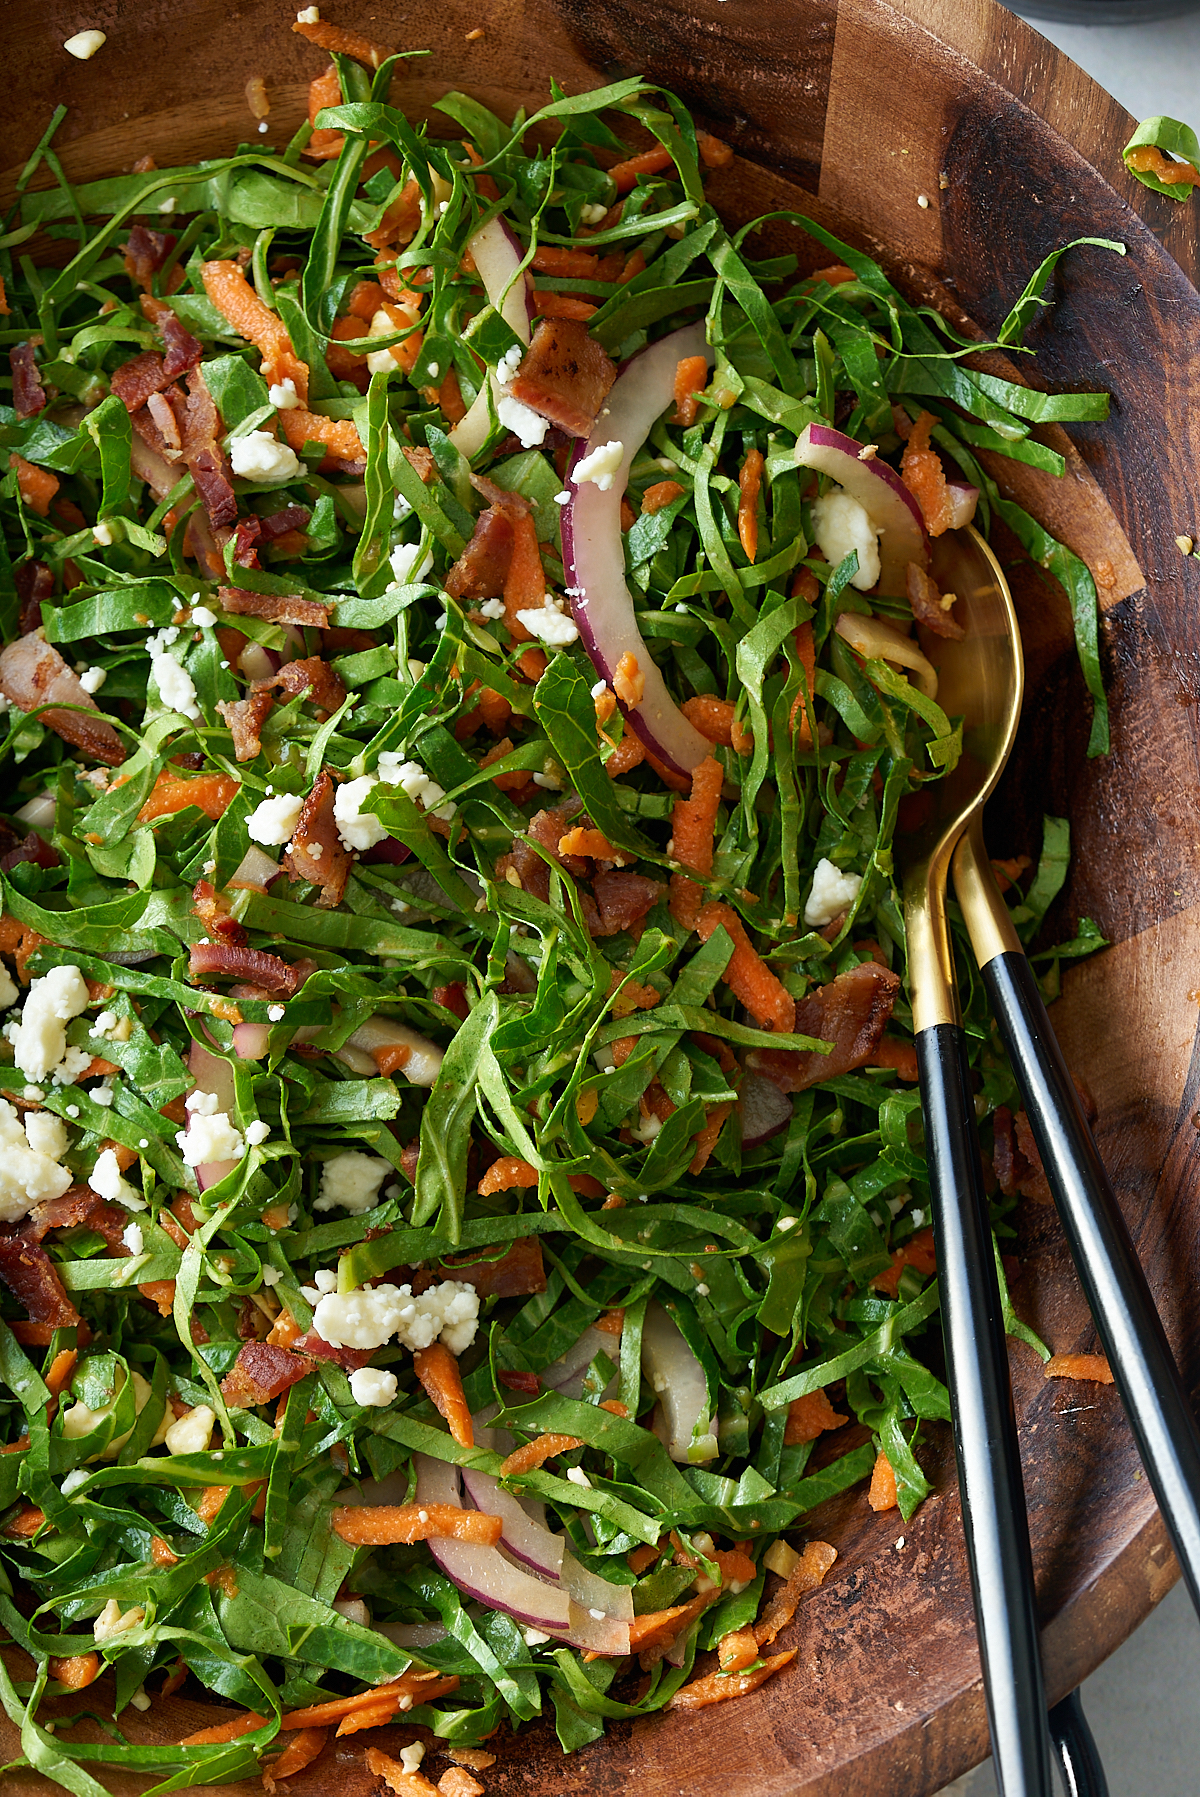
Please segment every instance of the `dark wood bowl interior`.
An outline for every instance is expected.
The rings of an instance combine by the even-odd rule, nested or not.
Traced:
[[[1099,1138],[1191,1388],[1200,1376],[1200,1208],[1193,1196],[1200,1145],[1196,994],[1200,972],[1200,836],[1195,828],[1200,687],[1200,562],[1180,554],[1176,535],[1200,536],[1192,471],[1200,460],[1200,315],[1196,212],[1141,189],[1120,164],[1128,116],[1030,27],[988,0],[526,0],[447,0],[419,15],[343,0],[329,14],[381,40],[432,51],[402,74],[393,97],[418,115],[451,86],[467,89],[507,116],[544,98],[550,74],[572,91],[635,70],[673,87],[739,155],[711,184],[712,199],[738,222],[780,206],[806,212],[878,255],[899,283],[960,319],[994,328],[1043,253],[1080,234],[1122,239],[1125,261],[1086,251],[1061,265],[1050,309],[1030,332],[1033,383],[1112,391],[1111,420],[1049,435],[1070,463],[1062,482],[1006,462],[991,471],[1091,565],[1099,583],[1113,724],[1112,754],[1086,761],[1087,715],[1064,595],[1000,533],[1028,652],[1029,692],[1020,745],[988,822],[994,854],[1036,847],[1043,811],[1071,817],[1076,857],[1056,922],[1092,915],[1114,946],[1070,975],[1054,1018],[1069,1059],[1100,1104]],[[499,1738],[488,1793],[693,1793],[697,1797],[927,1797],[988,1751],[950,1444],[935,1433],[923,1458],[936,1492],[907,1528],[850,1493],[814,1518],[810,1529],[838,1545],[840,1561],[783,1639],[800,1650],[789,1672],[736,1705],[613,1727],[604,1742],[564,1761],[548,1724]],[[272,101],[270,141],[283,142],[303,113],[306,83],[324,59],[288,30],[289,10],[251,0],[230,11],[217,0],[103,0],[84,18],[64,0],[29,0],[6,19],[8,65],[20,73],[6,103],[0,164],[13,174],[59,100],[71,108],[56,143],[72,178],[114,173],[149,152],[161,165],[224,152],[253,129],[242,84],[261,73]],[[1016,1343],[1011,1352],[1052,1702],[1072,1688],[1127,1636],[1178,1574],[1113,1388],[1045,1380],[1034,1353]],[[1057,1351],[1092,1349],[1095,1337],[1052,1209],[1023,1206],[1016,1306]],[[298,1797],[371,1791],[360,1736],[338,1743],[286,1788]],[[185,1695],[122,1718],[132,1738],[177,1739],[214,1715]],[[71,62],[62,40],[93,23],[109,36],[93,63]],[[770,230],[815,267],[823,252],[785,225]],[[32,1773],[13,1774],[5,1787],[18,1797],[52,1788]],[[388,1728],[369,1737],[392,1753],[415,1732]],[[17,1757],[16,1732],[2,1725],[0,1752]],[[120,1797],[145,1782],[116,1774]]]

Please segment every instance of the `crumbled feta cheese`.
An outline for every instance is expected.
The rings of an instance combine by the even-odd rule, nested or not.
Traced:
[[[533,1647],[544,1644],[551,1639],[549,1635],[532,1627],[525,1627],[522,1632],[526,1646]]]
[[[517,618],[534,637],[552,647],[564,647],[577,640],[579,633],[574,619],[562,611],[552,595],[548,593],[541,608],[533,608],[517,611]]]
[[[548,420],[506,392],[499,392],[496,403],[496,414],[500,424],[517,436],[524,449],[542,445],[549,426]]]
[[[825,926],[852,906],[862,885],[863,876],[856,873],[845,873],[823,856],[818,862],[813,878],[813,883],[803,914],[804,923],[811,928]]]
[[[399,544],[390,553],[389,560],[395,583],[399,585],[414,584],[423,580],[433,566],[433,556],[429,550],[422,557],[419,544]]]
[[[194,1112],[206,1116],[212,1116],[216,1111],[220,1101],[215,1093],[197,1089],[187,1095],[185,1102],[185,1108],[190,1113]]]
[[[104,1609],[93,1623],[93,1634],[98,1644],[124,1633],[141,1624],[146,1614],[141,1606],[133,1606],[129,1611],[122,1613],[119,1602],[114,1598],[109,1600]]]
[[[269,1288],[276,1286],[284,1276],[274,1267],[264,1263],[261,1268],[263,1285]]]
[[[60,1488],[61,1496],[68,1497],[81,1486],[85,1484],[91,1475],[83,1468],[75,1468],[68,1472],[63,1479]]]
[[[429,362],[427,372],[430,381],[435,383],[440,377],[440,365],[436,362]],[[443,215],[446,210],[446,203],[443,202],[439,208],[439,213]]]
[[[780,1218],[776,1227],[782,1232],[786,1232],[796,1227],[799,1223],[800,1219],[793,1215],[789,1215]]]
[[[247,1126],[244,1132],[244,1138],[247,1145],[251,1147],[259,1146],[269,1138],[271,1132],[269,1125],[261,1120],[255,1119]]]
[[[103,46],[107,40],[106,33],[98,29],[87,29],[74,34],[64,42],[63,47],[72,57],[82,61],[90,60]]]
[[[144,1235],[140,1225],[131,1222],[122,1233],[122,1242],[131,1255],[141,1255],[144,1251]]]
[[[417,1741],[401,1750],[400,1758],[403,1769],[406,1774],[413,1775],[417,1773],[425,1754],[425,1745],[421,1742]]]
[[[233,438],[229,444],[229,459],[234,473],[243,478],[265,483],[278,484],[296,478],[302,471],[302,465],[295,453],[287,444],[281,443],[269,432],[259,429],[239,438]]]
[[[113,1030],[118,1020],[116,1014],[110,1010],[105,1009],[98,1014],[96,1019],[89,1030],[89,1037],[105,1037]]]
[[[69,1146],[68,1132],[64,1123],[56,1116],[46,1111],[33,1111],[24,1116],[24,1130],[29,1150],[56,1160],[61,1160]]]
[[[320,22],[320,12],[318,6],[310,5],[297,13],[297,22],[314,24]]]
[[[151,672],[163,704],[166,708],[179,712],[193,721],[199,720],[202,714],[197,701],[196,689],[191,677],[176,659],[163,648],[157,649],[149,645],[151,656]]]
[[[559,791],[563,790],[563,783],[556,773],[542,771],[533,773],[532,780],[535,785],[546,790]]]
[[[337,1273],[331,1269],[319,1269],[314,1276],[314,1285],[320,1295],[324,1295],[337,1290],[338,1280]]]
[[[201,605],[192,607],[191,618],[192,625],[202,628],[211,628],[217,624],[217,615],[208,607]]]
[[[585,204],[581,211],[581,222],[587,225],[599,225],[607,215],[607,207],[599,202]]]
[[[26,1085],[22,1094],[23,1098],[30,1103],[40,1103],[44,1101],[45,1094],[42,1088],[34,1085]]]
[[[268,1017],[271,1022],[277,1022],[282,1021],[286,1014],[284,1005],[270,1005],[268,1008]]]
[[[55,1085],[72,1085],[85,1073],[93,1058],[89,1049],[69,1047],[57,1067],[53,1071],[52,1078]],[[105,1102],[94,1089],[92,1096],[97,1102]]]
[[[66,1111],[66,1115],[76,1120],[80,1114],[80,1110],[78,1106],[74,1104],[70,1104],[65,1107]]]
[[[356,779],[342,783],[337,788],[334,801],[334,817],[342,846],[349,851],[366,851],[386,838],[388,833],[380,818],[372,813],[359,811],[361,806],[378,782],[373,775],[364,775]]]
[[[625,457],[625,450],[622,442],[614,440],[598,447],[576,464],[571,473],[572,478],[577,486],[584,482],[593,482],[603,493],[611,489],[615,477]]]
[[[95,545],[101,547],[111,546],[116,539],[111,524],[106,521],[100,521],[93,527],[93,540]]]
[[[521,346],[514,344],[505,353],[496,364],[495,377],[499,387],[508,387],[515,376],[523,356],[523,350]]]
[[[607,682],[604,678],[600,678],[590,689],[590,695],[594,700],[602,697],[607,690]]]
[[[77,966],[67,964],[53,968],[44,976],[33,979],[20,1019],[5,1026],[5,1032],[12,1044],[16,1065],[27,1079],[35,1081],[47,1078],[64,1058],[67,1050],[65,1024],[83,1011],[90,1002],[86,983]]]
[[[151,1707],[151,1698],[142,1687],[133,1693],[130,1699],[132,1706],[140,1712],[147,1712]]]
[[[398,1387],[397,1376],[391,1372],[370,1367],[363,1367],[351,1372],[349,1379],[351,1394],[356,1403],[365,1407],[386,1407],[394,1401]]]
[[[499,598],[485,600],[479,607],[481,615],[488,620],[496,621],[505,617],[506,609],[503,599]]]
[[[269,388],[268,397],[271,404],[278,410],[288,410],[300,407],[301,401],[292,378],[288,375],[280,382],[272,384]],[[266,130],[266,122],[264,121],[261,129]]]
[[[382,1346],[395,1336],[414,1353],[440,1339],[456,1355],[463,1353],[475,1338],[480,1300],[473,1286],[445,1280],[414,1296],[410,1287],[382,1284],[349,1293],[332,1293],[322,1296],[314,1308],[313,1325],[322,1339],[336,1345],[371,1350]]]
[[[702,1282],[696,1286],[697,1295],[705,1297],[710,1296],[710,1288],[706,1283]]]
[[[93,1102],[105,1108],[111,1107],[114,1101],[114,1091],[112,1085],[107,1082],[102,1082],[91,1090],[90,1096]],[[78,1051],[85,1054],[87,1051]]]
[[[232,1124],[227,1113],[218,1111],[209,1116],[193,1111],[187,1130],[176,1132],[176,1141],[186,1165],[192,1167],[241,1158],[245,1148],[244,1138]]]
[[[858,555],[858,570],[849,584],[864,593],[874,586],[880,578],[881,566],[877,533],[864,507],[845,490],[835,487],[812,503],[811,513],[814,536],[825,558],[834,568],[854,549]]]
[[[0,961],[0,1010],[8,1009],[16,1002],[19,995],[18,987],[9,974],[4,964]]]
[[[323,1212],[339,1206],[352,1214],[361,1214],[378,1204],[378,1194],[383,1181],[391,1173],[390,1162],[354,1151],[331,1157],[322,1167],[319,1195],[313,1208]]]
[[[561,506],[566,506],[570,501],[572,496],[566,488],[553,496],[554,504]]]
[[[194,1407],[167,1428],[164,1440],[169,1455],[197,1454],[207,1450],[216,1419],[214,1410],[205,1404]]]
[[[566,1476],[568,1480],[583,1489],[592,1489],[591,1481],[581,1467],[575,1466],[568,1468]]]
[[[120,1203],[128,1209],[139,1210],[146,1208],[145,1200],[122,1176],[115,1151],[107,1148],[98,1156],[94,1167],[88,1177],[89,1187],[107,1201]]]
[[[421,803],[425,810],[447,822],[455,816],[455,805],[441,802],[445,799],[445,790],[416,762],[403,760],[398,753],[385,751],[379,758],[377,771],[380,779],[386,784],[398,786],[416,803]]]
[[[58,1164],[58,1154],[50,1155],[35,1145],[39,1135],[22,1129],[18,1113],[7,1100],[0,1099],[0,1221],[13,1222],[28,1214],[33,1204],[63,1195],[72,1182],[71,1172]]]
[[[104,683],[107,677],[107,670],[97,666],[90,666],[84,670],[80,677],[80,684],[86,692],[94,695]]]
[[[301,795],[281,794],[277,796],[263,799],[247,819],[246,828],[250,839],[262,846],[279,846],[289,841],[298,821],[305,801]]]
[[[169,195],[158,202],[157,211],[161,214],[170,214],[174,212],[176,208],[176,200],[174,196]]]

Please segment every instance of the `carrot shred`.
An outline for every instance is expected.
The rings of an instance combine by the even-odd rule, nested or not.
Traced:
[[[666,1707],[680,1709],[694,1709],[744,1696],[755,1690],[795,1657],[796,1649],[789,1649],[763,1662],[752,1670],[728,1675],[718,1672],[695,1680],[684,1686],[673,1695]]]
[[[919,505],[929,536],[936,537],[949,529],[953,521],[948,486],[940,457],[930,446],[930,434],[937,421],[930,412],[922,412],[915,422],[903,452],[900,471],[903,482]]]
[[[48,1667],[49,1677],[73,1690],[83,1690],[98,1678],[102,1667],[100,1657],[95,1651],[79,1655],[50,1658]]]
[[[600,259],[594,252],[553,245],[539,245],[532,258],[531,265],[536,272],[566,278],[595,278]]]
[[[46,1522],[45,1512],[34,1506],[27,1506],[5,1525],[3,1532],[6,1536],[25,1539],[36,1535]]]
[[[666,146],[660,145],[640,153],[617,164],[608,171],[618,193],[625,194],[633,188],[639,176],[660,173],[673,166],[673,158]]]
[[[280,1728],[284,1731],[330,1725],[363,1710],[370,1711],[387,1706],[393,1713],[404,1697],[427,1699],[443,1695],[458,1687],[457,1675],[443,1675],[411,1665],[399,1678],[386,1685],[373,1687],[352,1696],[334,1699],[285,1714],[281,1719]]]
[[[906,1266],[911,1266],[920,1273],[927,1276],[936,1270],[936,1261],[933,1232],[930,1226],[916,1233],[901,1247],[893,1251],[891,1266],[870,1280],[871,1287],[893,1298],[896,1294],[901,1274]]]
[[[50,503],[59,489],[60,483],[56,475],[31,463],[14,451],[9,457],[8,466],[16,470],[18,488],[22,502],[40,518],[48,517]]]
[[[784,1446],[795,1445],[817,1439],[821,1433],[839,1428],[849,1421],[849,1417],[835,1411],[824,1389],[820,1389],[792,1401],[789,1406],[784,1438]]]
[[[813,283],[821,281],[830,286],[835,286],[854,281],[859,278],[854,271],[845,265],[835,264],[816,271],[807,278],[808,283]]]
[[[539,317],[588,321],[599,309],[597,303],[577,295],[557,293],[538,289],[532,296],[534,312]]]
[[[718,927],[724,927],[734,944],[734,951],[721,977],[762,1027],[780,1031],[792,1031],[795,1019],[795,1002],[787,990],[766,965],[751,944],[742,921],[728,904],[711,900],[700,912],[695,926],[702,942],[707,942]]]
[[[314,160],[327,160],[339,154],[344,142],[344,134],[335,129],[317,127],[315,122],[318,115],[324,108],[339,105],[342,97],[340,81],[335,64],[330,63],[322,73],[310,80],[307,101],[308,118],[312,131],[303,151],[304,156]]]
[[[0,275],[0,316],[11,316],[11,308],[7,296],[4,278]]]
[[[291,29],[318,47],[332,54],[343,54],[377,70],[392,52],[384,46],[380,45],[352,30],[321,20],[311,21],[296,19]]]
[[[875,1512],[885,1512],[898,1506],[897,1484],[894,1471],[885,1453],[881,1450],[878,1454],[874,1465],[868,1496],[868,1504]]]
[[[438,1797],[437,1788],[419,1771],[407,1772],[402,1765],[380,1750],[374,1747],[366,1749],[365,1757],[367,1766],[372,1775],[383,1780],[397,1797]]]
[[[198,1517],[207,1525],[211,1524],[219,1513],[231,1488],[215,1485],[204,1488],[196,1508]]]
[[[735,705],[731,702],[712,695],[696,695],[683,702],[681,709],[693,727],[715,745],[733,747],[733,732],[735,721]]]
[[[690,796],[676,796],[672,813],[672,858],[705,878],[712,872],[715,826],[725,772],[715,757],[709,756],[692,770]],[[702,887],[682,873],[671,873],[669,906],[673,919],[687,929],[695,929],[702,902]]]
[[[410,1544],[432,1538],[457,1539],[492,1546],[499,1540],[502,1529],[501,1519],[479,1511],[468,1511],[452,1505],[348,1506],[335,1508],[332,1513],[332,1527],[343,1540],[356,1545]]]
[[[638,737],[631,730],[627,730],[605,764],[606,770],[610,778],[616,778],[634,769],[647,759],[645,748]]]
[[[1044,1376],[1048,1378],[1062,1377],[1108,1384],[1113,1383],[1113,1376],[1107,1358],[1100,1354],[1068,1354],[1055,1354],[1045,1365]]]
[[[472,1416],[463,1391],[462,1379],[456,1358],[442,1342],[436,1342],[414,1354],[414,1369],[421,1384],[439,1412],[447,1422],[453,1439],[460,1445],[468,1448],[474,1445]]]
[[[500,199],[500,191],[493,177],[487,172],[474,174],[475,181],[479,194],[486,199],[493,201]],[[468,140],[463,140],[463,145],[473,169],[482,169],[483,160],[475,146]]]
[[[700,355],[681,359],[677,364],[674,382],[674,396],[676,408],[673,422],[687,428],[695,423],[699,412],[698,394],[708,383],[708,368],[706,358]]]
[[[697,141],[701,162],[708,168],[721,168],[727,166],[732,162],[734,155],[732,147],[720,139],[707,132],[698,132]]]
[[[548,1459],[562,1453],[568,1452],[583,1445],[582,1439],[563,1434],[546,1433],[515,1450],[503,1461],[499,1470],[501,1477],[515,1476],[526,1473],[540,1466]]]
[[[336,1734],[340,1738],[351,1734],[386,1725],[396,1716],[397,1707],[395,1703],[381,1704],[377,1702],[372,1706],[367,1706],[350,1713],[339,1723]]]
[[[1139,146],[1125,155],[1125,162],[1130,169],[1145,173],[1150,173],[1166,184],[1200,185],[1200,169],[1186,161],[1171,161],[1155,146]]]
[[[760,1655],[753,1628],[747,1627],[726,1634],[718,1641],[718,1655],[720,1670],[724,1673],[738,1673],[753,1665]]]
[[[205,774],[192,778],[184,778],[163,770],[158,776],[152,791],[138,813],[137,822],[145,823],[176,813],[190,806],[198,808],[213,822],[221,818],[240,789],[238,781],[223,773]]]
[[[529,1189],[537,1185],[539,1176],[536,1169],[528,1162],[518,1157],[506,1156],[499,1159],[484,1173],[477,1186],[478,1194],[486,1196],[501,1191],[516,1189]]]
[[[266,1719],[254,1713],[248,1712],[229,1721],[200,1730],[183,1738],[179,1745],[197,1745],[220,1744],[235,1740],[243,1735],[266,1725]]]
[[[619,860],[619,853],[598,829],[575,826],[566,832],[559,840],[559,853],[610,861]]]
[[[263,378],[271,385],[290,378],[301,401],[307,401],[309,374],[308,365],[297,356],[282,318],[263,303],[235,261],[215,260],[202,264],[202,279],[208,298],[230,325],[260,351]],[[284,411],[284,420],[309,414]]]
[[[151,1558],[156,1567],[165,1568],[178,1564],[179,1558],[162,1537],[156,1534],[152,1537],[151,1548]]]
[[[63,1348],[55,1357],[45,1377],[45,1383],[52,1396],[58,1396],[70,1380],[78,1358],[77,1350],[73,1348]]]
[[[772,1645],[781,1629],[791,1621],[802,1596],[821,1585],[837,1558],[837,1551],[827,1542],[810,1540],[785,1583],[772,1599],[763,1615],[752,1629],[759,1648]]]
[[[694,1176],[702,1172],[712,1155],[723,1128],[734,1108],[733,1101],[726,1101],[709,1108],[705,1123],[694,1138],[695,1148],[692,1160],[689,1165],[689,1173]]]
[[[357,429],[351,419],[335,420],[299,407],[283,411],[279,416],[285,440],[298,455],[307,441],[323,444],[329,457],[342,461],[363,461],[365,454]]]
[[[739,474],[739,504],[737,520],[739,539],[749,561],[755,563],[758,544],[758,528],[757,505],[762,481],[764,458],[760,450],[751,449],[746,456]]]
[[[815,699],[815,677],[816,667],[815,644],[811,621],[806,621],[797,627],[793,634],[793,640],[804,674],[804,689],[794,698],[788,724],[795,729],[795,741],[797,749],[812,749],[813,741],[808,709]],[[801,719],[797,726],[797,713]]]
[[[262,1782],[265,1790],[269,1793],[273,1792],[278,1781],[290,1777],[303,1770],[317,1759],[325,1747],[328,1737],[328,1730],[319,1728],[301,1730],[286,1746],[277,1759],[263,1771]]]
[[[467,1771],[459,1767],[451,1766],[438,1781],[437,1788],[442,1797],[484,1797],[485,1787]]]
[[[642,498],[641,509],[643,515],[652,515],[683,495],[685,488],[678,482],[668,479],[653,484],[645,490]]]

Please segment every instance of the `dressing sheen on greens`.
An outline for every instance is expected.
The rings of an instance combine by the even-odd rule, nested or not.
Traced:
[[[782,1543],[821,1502],[871,1477],[871,1502],[909,1517],[927,1492],[920,1431],[948,1417],[892,841],[962,748],[912,627],[955,628],[935,588],[862,591],[881,524],[806,464],[796,446],[852,442],[889,461],[887,492],[920,555],[930,478],[958,521],[999,519],[1068,593],[1092,712],[1090,753],[1108,746],[1093,583],[1084,564],[995,487],[979,449],[1063,472],[1033,425],[1105,416],[1104,394],[1048,395],[968,367],[969,345],[816,223],[784,213],[732,233],[705,199],[705,175],[730,159],[670,94],[631,78],[507,124],[461,93],[442,99],[435,138],[387,102],[396,60],[316,23],[306,33],[336,53],[305,125],[281,155],[259,143],[212,162],[71,186],[45,133],[0,243],[10,383],[1,383],[0,688],[4,695],[0,1277],[2,1627],[29,1658],[0,1671],[0,1696],[28,1764],[81,1797],[100,1797],[108,1764],[150,1775],[156,1792],[302,1766],[326,1735],[402,1719],[460,1750],[552,1711],[563,1749],[585,1746],[616,1720],[747,1692],[786,1663],[773,1638],[834,1551]],[[964,961],[967,1025],[997,1174],[997,1232],[1039,1170],[1023,1157],[1013,1084]],[[605,397],[620,366],[688,325],[686,355],[644,442],[605,444]],[[186,1673],[237,1711],[189,1743],[144,1743],[124,1725]],[[1016,927],[1031,940],[1066,875],[1068,826],[1048,817],[1040,864],[1009,866]],[[90,1734],[38,1720],[42,1703],[108,1671]],[[650,655],[678,755],[666,766],[639,711],[647,669]],[[1017,350],[1061,250],[1033,275],[994,345]],[[1041,959],[1046,983],[1101,940],[1091,922]],[[588,504],[587,480],[627,460],[622,506]]]

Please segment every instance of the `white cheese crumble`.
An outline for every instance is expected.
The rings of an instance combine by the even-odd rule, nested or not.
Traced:
[[[541,608],[532,608],[518,611],[516,616],[532,636],[552,647],[564,647],[577,640],[579,633],[573,618],[562,611],[552,595],[548,593]]]
[[[366,851],[387,837],[388,831],[379,817],[369,812],[364,813],[359,809],[378,782],[374,776],[364,775],[356,779],[339,785],[336,791],[334,803],[334,816],[342,846],[349,851]]]
[[[280,846],[289,840],[299,819],[304,803],[302,795],[282,794],[263,799],[247,819],[246,828],[250,839],[261,846]]]
[[[479,608],[481,615],[488,620],[497,621],[505,617],[506,609],[503,599],[499,598],[493,598],[483,601]]]
[[[293,450],[266,431],[260,429],[229,441],[229,454],[232,470],[239,477],[259,482],[276,484],[296,478],[302,471],[302,465]]]
[[[849,584],[864,592],[875,586],[880,577],[881,567],[877,533],[864,507],[845,490],[835,487],[811,505],[812,525],[817,542],[826,560],[835,568],[853,549],[858,555],[858,570]]]
[[[61,1493],[64,1497],[68,1497],[81,1486],[85,1484],[91,1475],[83,1468],[76,1468],[68,1472],[63,1479],[60,1488]]]
[[[588,225],[599,225],[607,215],[607,207],[600,203],[585,203],[581,211],[581,223]]]
[[[270,1289],[281,1282],[283,1275],[274,1266],[264,1263],[261,1270],[263,1285]]]
[[[349,1293],[331,1293],[322,1297],[314,1308],[313,1325],[322,1339],[334,1345],[374,1351],[395,1337],[413,1352],[429,1347],[437,1339],[456,1355],[462,1354],[475,1338],[480,1301],[474,1287],[453,1281],[442,1281],[414,1297],[410,1286],[383,1284]]]
[[[549,427],[549,421],[508,393],[500,391],[496,403],[496,413],[500,424],[517,436],[524,448],[540,447]]]
[[[110,1010],[106,1009],[99,1013],[89,1030],[89,1037],[106,1037],[114,1028],[117,1022],[117,1015]]]
[[[131,1255],[141,1255],[144,1251],[144,1235],[140,1225],[131,1222],[122,1233],[122,1243],[129,1251]]]
[[[114,1090],[111,1084],[107,1082],[103,1082],[91,1091],[90,1095],[92,1102],[106,1108],[111,1107],[114,1101]],[[75,1051],[69,1049],[68,1056],[72,1053],[86,1053],[86,1050]]]
[[[300,408],[301,402],[292,377],[288,376],[280,382],[272,384],[269,388],[268,397],[271,404],[278,410],[288,410]]]
[[[568,1468],[566,1476],[569,1481],[583,1489],[592,1489],[591,1481],[581,1467],[575,1466]]]
[[[607,492],[612,486],[614,478],[624,460],[625,450],[622,442],[614,440],[598,447],[576,464],[570,475],[577,486],[585,482],[593,482],[601,492]]]
[[[190,676],[168,651],[179,635],[178,627],[168,627],[147,640],[146,648],[151,660],[151,672],[164,706],[181,713],[193,721],[199,720],[202,714],[198,705],[195,686]]]
[[[268,1017],[271,1022],[277,1022],[282,1021],[286,1014],[285,1006],[276,1004],[268,1006]]]
[[[417,1773],[425,1754],[425,1745],[421,1742],[417,1741],[402,1749],[400,1756],[401,1764],[405,1773],[412,1775]]]
[[[116,540],[110,523],[106,521],[100,521],[93,527],[93,540],[95,545],[101,547],[111,546]]]
[[[527,1646],[532,1647],[544,1644],[551,1639],[549,1635],[532,1627],[526,1627],[522,1630],[523,1638]]]
[[[444,821],[450,821],[456,813],[454,803],[445,803],[445,789],[437,782],[416,762],[403,760],[399,753],[386,751],[380,755],[377,768],[379,778],[387,784],[401,787],[408,797]]]
[[[230,1160],[239,1160],[245,1149],[245,1142],[241,1133],[233,1126],[227,1113],[219,1111],[207,1115],[193,1110],[187,1130],[176,1132],[176,1141],[186,1165],[192,1167]]]
[[[89,1187],[108,1202],[119,1202],[129,1210],[141,1210],[146,1208],[145,1199],[122,1177],[115,1151],[107,1148],[98,1156],[94,1167],[88,1177]]]
[[[422,558],[419,544],[399,544],[390,553],[389,560],[396,585],[413,584],[422,580],[433,567],[433,554],[428,550]]]
[[[824,856],[818,862],[814,874],[812,887],[804,908],[804,923],[809,927],[824,927],[852,906],[862,885],[863,876],[856,873],[845,873]]]
[[[259,1119],[255,1119],[247,1126],[244,1132],[244,1139],[247,1145],[251,1147],[259,1146],[267,1140],[271,1133],[269,1125]]]
[[[169,1455],[197,1454],[207,1450],[216,1419],[214,1410],[209,1405],[198,1405],[176,1420],[167,1428],[164,1440]]]
[[[391,1174],[390,1164],[384,1160],[353,1151],[331,1157],[322,1166],[319,1195],[314,1206],[315,1210],[326,1211],[339,1206],[352,1214],[361,1214],[375,1207],[383,1180]]]
[[[0,962],[0,1010],[8,1009],[16,1002],[19,995],[18,988],[2,962]]]
[[[0,1221],[13,1222],[26,1215],[34,1203],[63,1195],[72,1182],[72,1173],[58,1164],[58,1155],[45,1152],[38,1142],[50,1143],[50,1135],[22,1129],[18,1113],[8,1101],[0,1099]],[[66,1149],[65,1130],[59,1125],[64,1139],[59,1154]]]
[[[523,350],[521,346],[513,344],[499,360],[495,369],[495,378],[500,387],[508,387],[515,376],[523,356]]]
[[[24,1131],[29,1150],[55,1160],[61,1160],[70,1145],[66,1125],[53,1113],[36,1111],[25,1114]]]
[[[191,622],[201,628],[211,628],[217,624],[217,615],[208,607],[201,605],[197,605],[192,607]]]
[[[398,1387],[397,1376],[391,1372],[370,1367],[362,1367],[350,1373],[349,1381],[352,1397],[356,1403],[365,1407],[386,1407],[394,1401]]]
[[[313,24],[320,22],[320,12],[318,7],[314,5],[305,8],[297,13],[297,22]]]
[[[571,497],[569,490],[564,489],[553,496],[553,502],[559,506],[564,506],[570,503]]]
[[[103,46],[107,40],[106,33],[98,29],[85,29],[65,40],[63,47],[72,57],[82,61],[90,60]]]
[[[28,1080],[45,1080],[63,1060],[67,1051],[65,1024],[81,1013],[89,1003],[87,985],[77,966],[68,964],[52,968],[44,977],[34,977],[19,1020],[8,1023],[4,1032],[12,1044],[16,1065]],[[92,1058],[87,1054],[84,1065]]]

